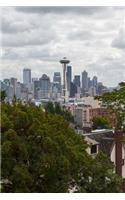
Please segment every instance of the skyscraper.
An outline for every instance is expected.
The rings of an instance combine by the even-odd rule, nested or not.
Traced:
[[[53,86],[56,87],[58,92],[61,93],[61,76],[60,72],[54,72],[53,82]]]
[[[49,97],[50,89],[50,78],[45,74],[44,73],[40,79],[40,86],[41,94],[41,98],[48,98]]]
[[[16,91],[17,83],[17,78],[13,78],[13,76],[10,80],[10,84],[13,86],[14,90],[14,95],[16,95]]]
[[[70,87],[72,80],[72,67],[71,66],[67,66],[67,70],[66,74],[67,78],[67,89],[69,92],[70,94]]]
[[[25,68],[23,70],[23,83],[26,84],[32,83],[31,82],[31,69]]]
[[[97,87],[97,81],[98,83],[97,78],[95,75],[92,80],[92,85],[95,87]]]
[[[61,86],[61,76],[60,72],[54,72],[53,82],[57,82],[60,83]]]
[[[88,92],[88,73],[85,71],[83,71],[82,74],[82,89],[83,95],[87,90]]]
[[[76,75],[75,74],[74,79],[73,81],[76,86],[80,87],[80,75]]]
[[[70,87],[71,88],[70,93],[70,97],[72,97],[70,98],[75,97],[75,95],[77,92],[77,87],[72,81]]]

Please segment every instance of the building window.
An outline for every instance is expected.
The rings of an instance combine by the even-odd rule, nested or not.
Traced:
[[[91,148],[91,154],[96,154],[97,152],[97,145],[92,145]]]

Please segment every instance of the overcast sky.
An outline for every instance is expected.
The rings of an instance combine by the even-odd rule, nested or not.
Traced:
[[[24,67],[31,68],[32,72],[32,77],[41,77],[44,72],[52,78],[54,71],[58,71],[62,72],[61,64],[59,62],[60,59],[65,56],[70,59],[73,70],[73,74],[81,74],[85,69],[91,77],[96,74],[101,82],[108,86],[115,86],[120,82],[125,80],[125,7],[51,7],[3,7],[1,10],[1,29],[0,31],[2,35],[2,48],[1,79],[13,77],[17,77],[19,81],[22,81],[22,71]]]

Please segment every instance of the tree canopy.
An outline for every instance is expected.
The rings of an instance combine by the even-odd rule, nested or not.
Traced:
[[[106,107],[108,108],[112,115],[112,113],[114,113],[116,117],[117,121],[116,129],[120,129],[124,127],[125,127],[125,99],[125,82],[121,82],[120,84],[119,82],[119,89],[116,89],[111,92],[104,93],[102,96],[97,96],[96,99],[101,100]]]
[[[72,112],[68,112],[70,111],[64,106],[61,106],[59,102],[48,102],[45,106],[45,110],[50,113],[55,114],[57,114],[63,116],[67,121],[74,122],[74,119],[71,113]]]
[[[97,117],[93,117],[92,122],[92,128],[95,129],[110,129],[111,127],[111,126],[109,122],[108,118],[100,116],[95,116]]]
[[[65,120],[63,116],[47,112],[43,112],[43,109],[29,103],[24,105],[16,102],[11,104],[2,102],[2,106],[1,129],[2,133],[1,137],[2,151],[2,168],[1,172],[2,192],[56,192],[68,192],[71,190],[78,192],[119,192],[121,183],[119,177],[114,172],[114,167],[105,155],[101,154],[98,155],[94,158],[87,154],[86,150],[87,146],[83,136],[76,134],[73,129],[70,129],[69,122]]]

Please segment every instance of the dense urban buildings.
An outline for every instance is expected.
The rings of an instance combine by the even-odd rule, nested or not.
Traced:
[[[1,90],[5,90],[7,95],[6,100],[8,101],[12,101],[14,96],[18,99],[27,101],[30,100],[37,100],[46,99],[50,100],[52,99],[56,101],[59,100],[59,101],[64,100],[64,95],[65,97],[67,102],[68,102],[70,98],[74,98],[78,99],[89,96],[92,97],[103,94],[105,92],[109,91],[108,88],[103,85],[103,83],[99,82],[98,81],[98,77],[94,76],[92,79],[88,77],[88,73],[85,71],[82,72],[82,76],[79,74],[73,76],[72,70],[72,66],[67,66],[69,60],[67,60],[66,59],[67,63],[63,63],[63,60],[65,61],[66,60],[64,59],[61,60],[63,67],[63,77],[61,77],[61,73],[59,72],[54,72],[53,78],[52,82],[47,74],[41,74],[41,78],[31,76],[31,69],[27,68],[23,68],[23,83],[19,82],[15,77],[8,79],[7,78],[2,81],[1,82]]]
[[[27,68],[23,68],[23,83],[19,82],[18,82],[17,78],[13,77],[9,79],[4,79],[1,83],[1,90],[5,90],[7,95],[6,100],[8,101],[12,101],[14,96],[15,97],[23,101],[41,101],[41,99],[46,99],[47,101],[51,100],[63,102],[68,103],[71,98],[76,98],[74,99],[78,100],[84,97],[94,97],[94,96],[103,94],[103,93],[108,91],[108,88],[104,86],[102,82],[98,82],[98,78],[99,77],[95,76],[91,79],[88,75],[88,72],[84,70],[81,74],[74,74],[73,78],[72,66],[68,65],[70,61],[65,57],[59,62],[61,63],[63,68],[63,73],[61,78],[61,72],[54,72],[53,79],[51,82],[50,77],[46,74],[41,74],[41,78],[31,76],[31,69]]]

